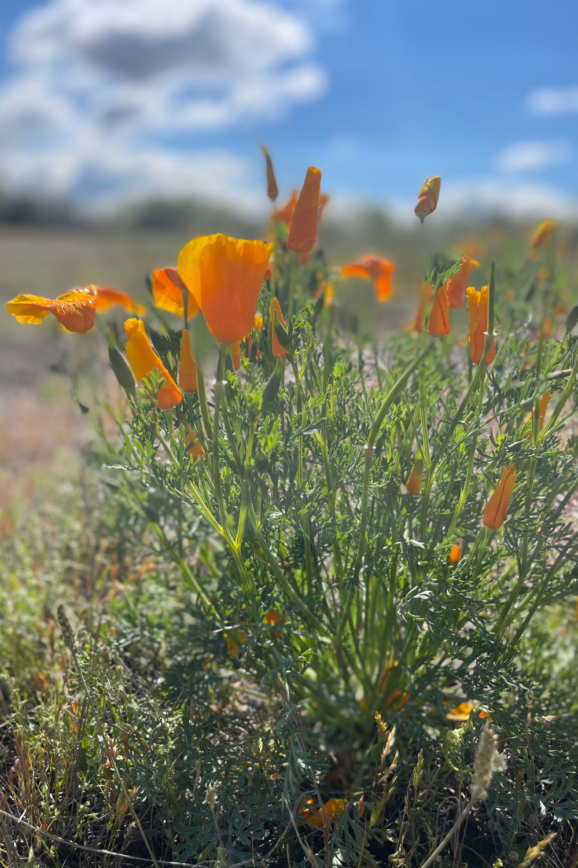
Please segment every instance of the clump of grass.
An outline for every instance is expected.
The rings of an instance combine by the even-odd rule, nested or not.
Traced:
[[[160,312],[151,331],[157,363],[138,390],[117,346],[110,359],[124,391],[104,405],[98,446],[83,501],[65,515],[41,562],[48,579],[31,595],[37,576],[33,529],[6,541],[8,588],[13,617],[2,625],[2,641],[8,652],[3,684],[6,741],[3,813],[6,859],[31,852],[50,865],[64,864],[76,846],[149,860],[226,864],[425,865],[462,859],[470,865],[513,864],[576,846],[571,828],[577,813],[575,727],[575,621],[570,602],[578,590],[578,533],[570,511],[577,488],[573,425],[578,364],[576,338],[551,335],[564,278],[554,276],[553,246],[513,274],[490,268],[486,332],[477,348],[479,365],[451,333],[440,341],[423,332],[396,334],[377,346],[342,319],[332,282],[338,278],[319,251],[303,266],[289,247],[286,226],[275,220],[273,277],[262,284],[257,310],[263,320],[237,348],[211,345],[200,313],[189,323],[192,300],[184,287],[184,326],[192,335],[198,385],[182,399],[177,386],[183,338]],[[436,305],[461,265],[437,257],[427,275]],[[177,396],[170,410],[162,411],[168,389]]]

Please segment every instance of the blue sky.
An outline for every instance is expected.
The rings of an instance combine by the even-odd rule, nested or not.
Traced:
[[[499,210],[530,219],[540,215],[578,217],[578,69],[575,58],[578,5],[563,0],[332,0],[72,0],[4,0],[0,6],[0,184],[13,189],[34,189],[73,197],[92,208],[147,196],[198,194],[257,210],[265,207],[259,141],[265,141],[273,157],[283,194],[300,184],[309,163],[322,169],[325,189],[334,195],[337,207],[364,200],[388,207],[401,218],[408,217],[425,176],[441,174],[440,217],[467,211]]]

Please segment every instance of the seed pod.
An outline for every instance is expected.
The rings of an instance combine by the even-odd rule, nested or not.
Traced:
[[[277,397],[283,376],[285,362],[281,359],[277,359],[275,368],[263,391],[262,398],[264,404],[274,401]]]
[[[119,383],[127,393],[134,396],[136,388],[136,381],[126,357],[120,351],[116,346],[109,346],[108,350],[109,354],[110,365]]]

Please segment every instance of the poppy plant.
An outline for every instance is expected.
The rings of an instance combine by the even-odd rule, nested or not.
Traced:
[[[283,348],[277,336],[275,328],[275,313],[281,325],[285,328],[285,321],[278,298],[274,297],[271,302],[271,324],[272,346],[272,352],[275,357],[283,359],[286,359],[287,355],[287,350]]]
[[[449,308],[454,308],[465,307],[466,299],[466,291],[471,271],[479,267],[479,262],[467,256],[461,258],[462,265],[460,270],[447,281],[447,288],[448,304]]]
[[[232,238],[221,234],[194,238],[180,252],[178,262],[179,274],[202,312],[209,330],[220,344],[227,345],[241,340],[252,330],[263,278],[269,262],[273,246],[262,241],[251,241]]]
[[[152,271],[152,292],[154,301],[157,307],[184,318],[184,299],[183,292],[187,292],[187,288],[177,269],[169,267]],[[193,317],[198,311],[198,307],[194,299],[189,298],[187,308],[188,317]]]
[[[440,193],[441,181],[441,177],[435,176],[427,179],[420,191],[417,204],[414,211],[422,223],[427,216],[436,210]]]
[[[503,525],[508,509],[514,486],[516,479],[516,469],[512,466],[504,467],[501,479],[485,508],[483,519],[483,524],[488,528],[495,530],[499,529]]]
[[[433,305],[428,324],[428,334],[436,336],[442,336],[447,335],[450,331],[448,308],[448,302],[446,286],[442,285],[438,289],[435,296]]]
[[[419,451],[416,455],[412,469],[408,478],[405,484],[408,493],[414,495],[418,495],[421,491],[423,472],[423,460]]]
[[[197,366],[192,351],[190,340],[190,333],[188,329],[183,329],[181,336],[181,347],[179,367],[179,386],[184,393],[192,393],[197,392]]]
[[[74,289],[61,295],[55,300],[27,294],[21,294],[6,304],[8,312],[14,316],[20,324],[40,324],[50,314],[54,315],[60,324],[69,332],[82,333],[89,331],[94,326],[96,310],[96,287],[90,286],[85,288]]]
[[[128,312],[139,316],[143,316],[145,312],[145,308],[126,294],[110,287],[104,287],[96,286],[96,311],[99,313],[104,313],[114,306],[121,306]]]
[[[125,322],[125,330],[128,340],[126,347],[126,354],[135,378],[140,382],[156,368],[165,381],[159,390],[157,408],[164,410],[173,409],[182,399],[181,392],[160,358],[153,348],[146,333],[143,321],[132,317]]]
[[[317,239],[317,234],[320,215],[320,193],[321,171],[313,167],[308,167],[304,184],[296,204],[290,225],[287,246],[291,250],[300,253],[309,252],[313,247]]]
[[[486,285],[479,293],[473,286],[467,289],[469,324],[469,338],[472,363],[479,365],[483,356],[485,343],[485,336],[488,326],[488,309],[489,289]],[[495,357],[495,341],[492,339],[492,344],[486,358],[485,365],[491,364]]]
[[[374,283],[377,300],[381,302],[386,301],[391,295],[392,290],[391,285],[391,279],[394,269],[394,265],[386,260],[371,256],[366,256],[356,262],[342,266],[341,269],[341,275],[345,277],[360,277],[366,279],[372,279]]]

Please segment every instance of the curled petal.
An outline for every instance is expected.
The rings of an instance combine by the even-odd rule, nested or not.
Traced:
[[[40,324],[48,314],[53,314],[58,321],[68,332],[83,333],[91,329],[94,325],[96,309],[95,303],[96,297],[96,291],[94,286],[72,290],[63,294],[54,300],[27,294],[22,294],[7,303],[7,309],[20,323],[29,324]]]
[[[465,256],[462,259],[462,265],[459,271],[452,277],[448,279],[447,284],[448,306],[452,308],[464,307],[466,299],[466,290],[468,285],[470,272],[479,267],[479,263],[469,257]]]
[[[162,309],[184,318],[184,298],[183,294],[188,292],[187,287],[181,278],[177,269],[170,267],[154,270],[152,276],[152,293],[155,304]],[[190,319],[198,313],[198,307],[194,298],[188,297],[187,315]]]
[[[163,410],[172,409],[182,400],[181,392],[160,358],[153,348],[146,333],[143,321],[132,317],[125,322],[125,330],[128,340],[126,347],[126,354],[135,377],[140,383],[152,370],[157,369],[165,381],[158,392],[158,408]]]
[[[391,295],[392,290],[391,285],[391,280],[394,269],[393,264],[386,260],[372,256],[366,256],[361,259],[353,263],[347,264],[341,267],[341,275],[345,277],[350,277],[354,276],[373,280],[375,288],[377,300],[381,302],[386,301]]]
[[[128,312],[140,316],[144,315],[145,309],[142,305],[135,301],[128,295],[110,287],[102,287],[98,286],[96,289],[96,311],[99,313],[104,313],[114,306],[121,306]]]
[[[274,318],[276,313],[280,323],[284,328],[286,324],[279,301],[275,296],[271,302],[271,320],[272,350],[274,356],[285,360],[287,356],[287,350],[282,347],[276,334]]]

